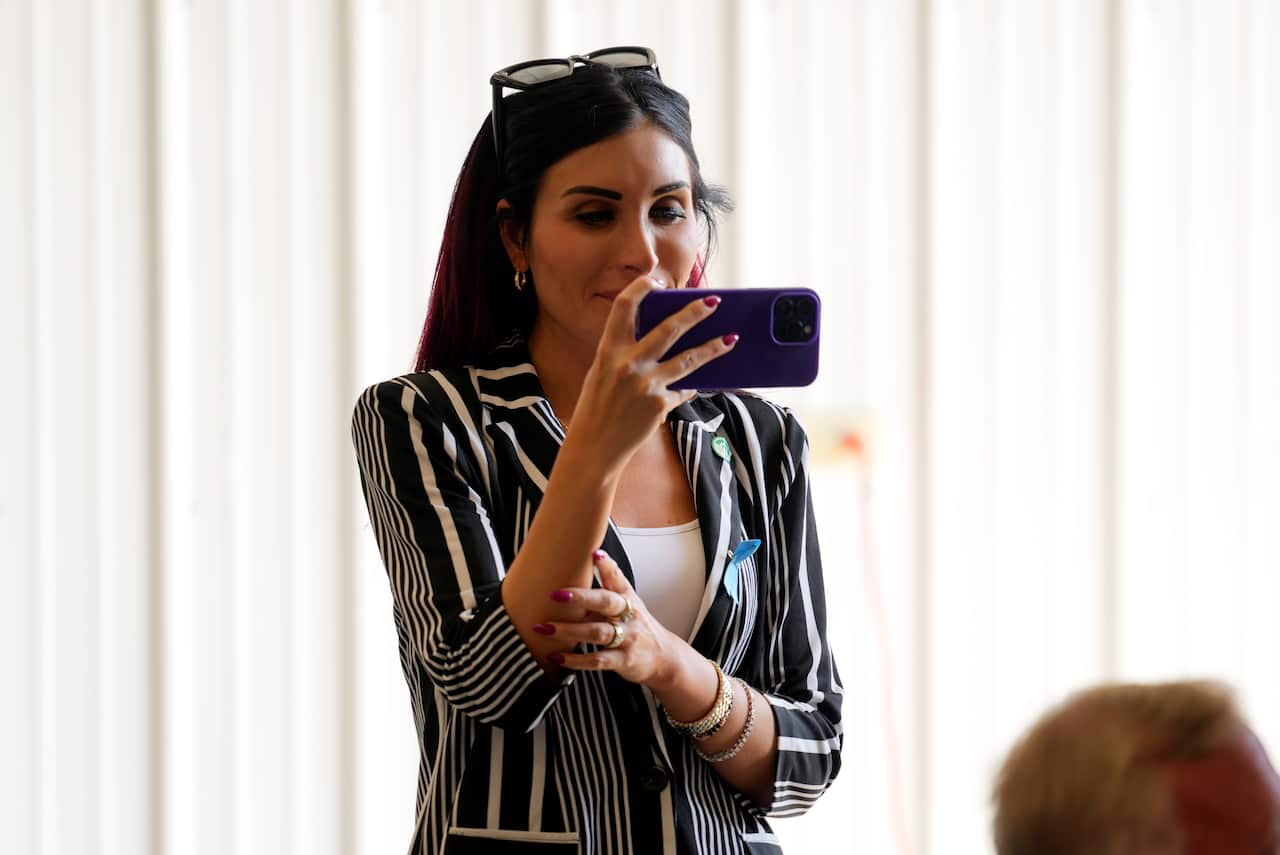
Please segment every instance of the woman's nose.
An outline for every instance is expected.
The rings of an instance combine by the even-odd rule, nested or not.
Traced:
[[[634,275],[641,275],[649,273],[657,267],[658,261],[655,237],[647,222],[642,217],[641,220],[621,230],[619,236],[620,244],[619,249],[621,266]]]

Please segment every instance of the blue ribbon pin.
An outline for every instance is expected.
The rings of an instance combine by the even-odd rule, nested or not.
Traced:
[[[724,586],[727,592],[736,604],[740,604],[739,581],[739,565],[758,550],[761,541],[757,539],[743,540],[731,553],[724,572]]]

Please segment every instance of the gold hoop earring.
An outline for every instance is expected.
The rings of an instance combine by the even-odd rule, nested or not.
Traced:
[[[523,291],[527,283],[527,275],[525,271],[517,270],[514,277],[514,286],[517,291]]]

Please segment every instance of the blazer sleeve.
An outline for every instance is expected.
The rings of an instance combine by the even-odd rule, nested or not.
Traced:
[[[825,591],[808,474],[809,448],[803,428],[791,413],[785,413],[780,488],[771,527],[770,575],[786,581],[779,587],[783,601],[777,611],[781,624],[773,627],[764,669],[764,690],[775,716],[778,746],[772,803],[766,812],[772,816],[793,816],[805,813],[828,788],[839,772],[842,743],[841,703],[843,691],[827,637]]]
[[[555,682],[545,674],[517,632],[503,605],[500,588],[506,567],[491,524],[483,471],[488,462],[476,459],[460,422],[445,420],[419,388],[399,379],[370,386],[359,398],[354,409],[352,429],[362,488],[375,538],[390,580],[398,633],[448,703],[489,726],[532,730],[573,676]]]

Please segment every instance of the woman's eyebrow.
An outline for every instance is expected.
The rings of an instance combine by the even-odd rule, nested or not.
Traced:
[[[562,198],[574,194],[598,195],[616,201],[620,201],[623,195],[619,192],[598,187],[586,185],[577,185],[569,188],[562,193]]]
[[[576,185],[565,190],[562,194],[562,198],[575,194],[596,195],[616,201],[620,201],[624,197],[620,192],[590,185]],[[683,180],[659,186],[651,194],[656,197],[680,189],[689,187],[689,183]]]

